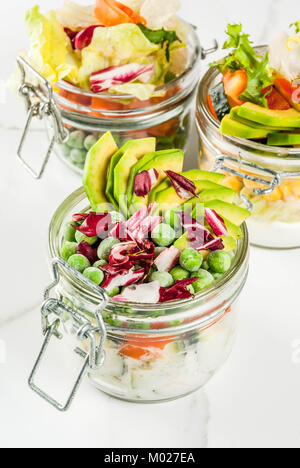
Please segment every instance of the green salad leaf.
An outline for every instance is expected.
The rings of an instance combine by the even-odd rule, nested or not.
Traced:
[[[223,49],[233,49],[233,51],[225,58],[209,65],[218,69],[224,75],[228,69],[232,72],[239,70],[245,70],[248,76],[248,85],[246,90],[240,97],[241,100],[246,100],[268,108],[266,94],[262,94],[262,90],[271,86],[273,82],[272,77],[272,71],[268,63],[268,53],[266,53],[264,57],[259,56],[253,47],[248,34],[243,33],[241,24],[229,24],[226,33],[228,37],[223,46]]]
[[[170,46],[175,42],[182,42],[177,35],[176,31],[170,31],[163,29],[156,30],[152,30],[141,24],[138,25],[138,26],[149,41],[155,44],[161,45],[165,49],[167,61],[170,62]]]

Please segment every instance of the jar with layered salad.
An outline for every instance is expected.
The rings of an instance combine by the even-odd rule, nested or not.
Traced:
[[[221,134],[219,129],[220,123],[215,116],[209,99],[210,91],[221,82],[222,76],[216,68],[211,68],[204,76],[199,86],[197,102],[197,125],[200,142],[199,165],[201,169],[221,171],[227,174],[227,185],[237,190],[242,200],[252,208],[252,216],[247,221],[251,243],[264,248],[281,249],[295,248],[300,247],[300,153],[299,148],[269,146],[258,141],[242,139]],[[263,48],[257,48],[262,54],[267,49]]]
[[[51,404],[61,411],[68,409],[83,377],[87,373],[92,384],[102,391],[116,398],[132,402],[150,403],[167,401],[185,396],[201,388],[225,362],[232,349],[236,332],[237,301],[246,281],[248,270],[249,252],[247,228],[244,222],[242,227],[243,237],[238,242],[235,257],[229,270],[216,282],[204,291],[188,299],[154,304],[119,302],[109,299],[105,291],[72,268],[60,257],[65,225],[74,213],[86,213],[90,208],[83,189],[78,189],[59,207],[52,220],[49,232],[49,254],[55,280],[46,291],[42,310],[43,330],[46,337],[41,353],[30,378],[30,387]],[[39,388],[35,383],[38,369],[50,340],[56,337],[67,339],[72,345],[76,353],[81,355],[83,360],[83,368],[66,403],[60,403],[51,397],[46,390]]]
[[[66,0],[62,7],[43,16],[37,6],[27,12],[26,22],[31,44],[29,51],[17,59],[22,75],[22,81],[19,91],[26,100],[28,119],[18,151],[18,157],[36,179],[42,176],[51,153],[54,151],[61,160],[78,173],[82,173],[88,152],[99,138],[108,131],[112,132],[117,144],[121,146],[129,140],[136,138],[156,137],[158,150],[176,148],[188,151],[193,121],[195,93],[199,75],[200,60],[218,48],[216,42],[211,49],[205,50],[201,47],[196,29],[179,18],[176,14],[177,8],[168,7],[161,18],[159,2],[154,1],[152,6],[159,9],[154,15],[147,0],[132,9],[126,7],[126,12],[131,11],[133,17],[126,22],[122,18],[120,25],[115,17],[112,23],[103,17],[101,2],[97,1],[95,8],[80,6]],[[41,169],[37,171],[28,164],[23,153],[25,139],[34,116],[44,119],[50,145],[44,160],[40,162]],[[60,47],[55,60],[51,53],[46,54],[39,44],[46,42],[55,57],[55,47]],[[56,42],[48,34],[49,27],[53,29]],[[66,61],[56,62],[64,57]]]

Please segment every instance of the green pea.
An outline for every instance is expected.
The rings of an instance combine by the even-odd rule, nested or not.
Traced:
[[[70,148],[79,149],[83,149],[84,147],[85,134],[84,132],[79,130],[80,131],[74,131],[71,133],[70,134],[67,144]]]
[[[231,265],[231,258],[229,254],[227,252],[223,251],[213,251],[209,256],[207,260],[210,268],[213,272],[218,273],[225,273],[230,269]]]
[[[176,230],[180,228],[181,226],[181,222],[179,217],[177,213],[173,210],[169,210],[165,212],[164,217],[165,222],[169,225],[174,229]]]
[[[97,236],[91,237],[89,237],[79,231],[76,231],[75,238],[78,243],[85,242],[89,244],[89,245],[93,245],[94,244],[98,241],[98,237]]]
[[[109,259],[110,253],[113,246],[119,244],[120,242],[119,240],[112,237],[108,237],[101,242],[98,248],[98,255],[99,259],[105,260],[108,261]]]
[[[111,224],[113,224],[125,221],[125,218],[122,213],[121,213],[114,211],[112,212],[110,212],[111,218]]]
[[[60,144],[59,147],[62,154],[65,158],[69,158],[70,156],[71,149],[70,148],[67,144]]]
[[[116,287],[110,292],[107,291],[108,296],[111,298],[115,297],[115,296],[119,295],[120,291],[120,288],[118,287]]]
[[[184,269],[180,266],[177,266],[173,268],[170,273],[173,278],[174,282],[179,281],[184,279],[188,279],[190,277],[190,273]]]
[[[203,269],[208,271],[209,269],[209,265],[207,261],[204,261],[201,267]]]
[[[152,238],[155,243],[159,246],[163,247],[167,247],[171,245],[174,241],[176,237],[176,234],[173,228],[167,224],[161,223],[161,224],[155,227],[152,232]]]
[[[169,287],[173,285],[175,283],[171,274],[166,272],[154,272],[151,276],[150,280],[153,281],[157,281],[159,282],[161,287]]]
[[[76,270],[81,273],[85,272],[83,271],[90,267],[90,263],[88,259],[84,256],[80,254],[74,254],[76,255],[72,255],[68,260],[68,263]]]
[[[87,151],[88,151],[96,144],[98,140],[95,136],[91,134],[92,135],[88,135],[84,140],[84,146]]]
[[[66,241],[63,245],[61,251],[61,256],[66,262],[72,255],[76,254],[77,250],[77,243],[71,242]]]
[[[196,294],[197,293],[205,289],[211,285],[215,282],[215,280],[211,273],[205,270],[201,269],[200,270],[192,276],[199,278],[193,283],[193,287]]]
[[[86,269],[85,269],[83,273],[84,276],[94,283],[98,285],[99,285],[103,282],[104,278],[104,273],[98,268],[90,267]]]
[[[70,222],[65,225],[63,229],[63,236],[65,241],[71,242],[75,242],[77,240],[75,239],[76,229],[71,225],[75,223]]]
[[[107,265],[108,263],[104,260],[99,260],[95,262],[93,266],[95,268],[101,268],[103,266]]]
[[[213,271],[212,276],[214,277],[215,281],[217,281],[223,277],[225,275],[221,273],[214,273]]]
[[[200,269],[203,262],[203,258],[202,254],[197,251],[193,249],[185,249],[182,253],[180,257],[180,263],[181,267],[190,272],[195,272],[199,270]]]
[[[87,154],[85,150],[77,149],[72,149],[70,155],[70,160],[75,164],[81,166],[84,164],[86,157]]]

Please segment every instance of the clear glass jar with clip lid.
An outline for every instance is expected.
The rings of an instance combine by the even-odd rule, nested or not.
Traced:
[[[188,153],[190,138],[193,126],[195,93],[199,77],[199,67],[201,60],[205,59],[207,55],[217,50],[218,46],[216,40],[210,49],[205,50],[200,44],[196,29],[190,25],[186,25],[189,29],[188,42],[188,61],[186,69],[181,75],[164,85],[157,88],[153,98],[143,101],[129,95],[121,95],[104,92],[98,94],[78,88],[65,81],[59,81],[53,89],[46,80],[21,57],[17,58],[22,78],[19,90],[21,96],[25,99],[28,118],[17,153],[20,160],[27,170],[37,179],[41,178],[43,174],[52,151],[72,169],[81,174],[83,169],[87,153],[93,144],[107,131],[111,131],[119,146],[129,140],[138,138],[157,137],[157,150],[174,148],[183,149]],[[36,171],[27,163],[24,154],[24,145],[32,120],[35,116],[44,120],[50,145],[40,170]]]
[[[214,285],[190,299],[153,305],[124,303],[117,303],[109,299],[104,291],[77,272],[59,257],[63,238],[63,228],[74,212],[87,212],[90,208],[83,189],[78,189],[59,207],[52,220],[49,232],[49,252],[55,280],[45,292],[45,301],[41,310],[45,339],[43,347],[29,380],[30,387],[43,398],[59,410],[64,411],[68,409],[85,374],[87,374],[92,384],[102,391],[114,397],[131,402],[150,403],[167,401],[182,397],[195,391],[202,387],[224,363],[231,352],[236,331],[237,308],[236,303],[247,279],[249,256],[249,250],[247,229],[245,223],[242,227],[244,238],[239,240],[235,258],[229,271]],[[51,337],[72,337],[74,350],[83,357],[83,367],[71,393],[66,402],[61,404],[36,385],[37,372]]]
[[[281,249],[295,248],[300,247],[300,153],[299,148],[287,148],[270,146],[254,141],[226,136],[219,132],[219,122],[213,114],[208,99],[209,93],[213,87],[220,83],[221,75],[217,69],[211,68],[204,76],[199,86],[197,101],[197,125],[200,142],[199,167],[206,170],[223,171],[228,175],[227,184],[238,192],[243,200],[248,200],[248,206],[252,208],[252,217],[247,221],[251,243],[264,248]],[[265,47],[256,48],[263,55]]]

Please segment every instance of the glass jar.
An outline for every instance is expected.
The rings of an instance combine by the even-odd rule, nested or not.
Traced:
[[[48,137],[51,145],[48,151],[54,150],[58,157],[64,161],[70,168],[81,174],[83,169],[87,153],[91,146],[107,131],[111,131],[119,147],[131,139],[153,137],[157,137],[157,150],[176,148],[188,151],[194,115],[194,101],[199,75],[199,69],[200,61],[217,49],[217,42],[211,49],[205,50],[200,45],[198,36],[194,27],[189,26],[188,46],[188,61],[186,71],[176,79],[158,88],[155,93],[155,97],[142,101],[130,95],[116,95],[109,93],[96,94],[76,87],[65,81],[58,82],[52,90],[44,79],[33,70],[24,59],[18,56],[18,61],[23,77],[20,93],[26,98],[28,108],[28,88],[32,93],[32,86],[26,82],[26,75],[33,75],[38,82],[53,110],[51,119],[44,119]],[[34,111],[42,118],[45,114],[45,101],[43,107]],[[45,168],[44,163],[41,172],[30,171],[36,178],[40,178]],[[18,152],[21,160],[23,140]],[[35,87],[35,95],[40,96]],[[29,129],[27,123],[26,134]]]
[[[219,131],[219,121],[213,116],[208,101],[208,96],[211,89],[221,81],[221,74],[212,67],[204,76],[199,86],[197,101],[197,126],[200,139],[199,168],[207,170],[217,170],[225,172],[228,176],[224,183],[236,190],[244,200],[249,200],[252,211],[252,217],[247,221],[251,243],[257,246],[276,249],[283,249],[300,247],[300,148],[292,148],[273,147],[253,141],[222,135]],[[262,47],[257,50],[262,52],[266,49]]]
[[[154,305],[118,303],[108,299],[104,291],[75,271],[59,257],[63,236],[63,227],[71,218],[73,213],[89,211],[88,201],[82,188],[75,192],[59,207],[52,220],[49,232],[49,246],[50,260],[54,269],[55,282],[47,289],[42,310],[45,338],[45,344],[30,379],[30,387],[59,410],[65,410],[69,407],[83,375],[87,371],[92,384],[107,394],[126,401],[149,403],[166,401],[182,397],[202,387],[223,364],[231,352],[236,330],[236,302],[245,284],[248,272],[249,254],[248,235],[246,225],[243,226],[244,238],[239,241],[235,258],[230,271],[209,289],[190,299]],[[85,360],[83,369],[66,404],[61,405],[34,384],[38,367],[52,335],[57,335],[60,328],[62,335],[68,339]]]

